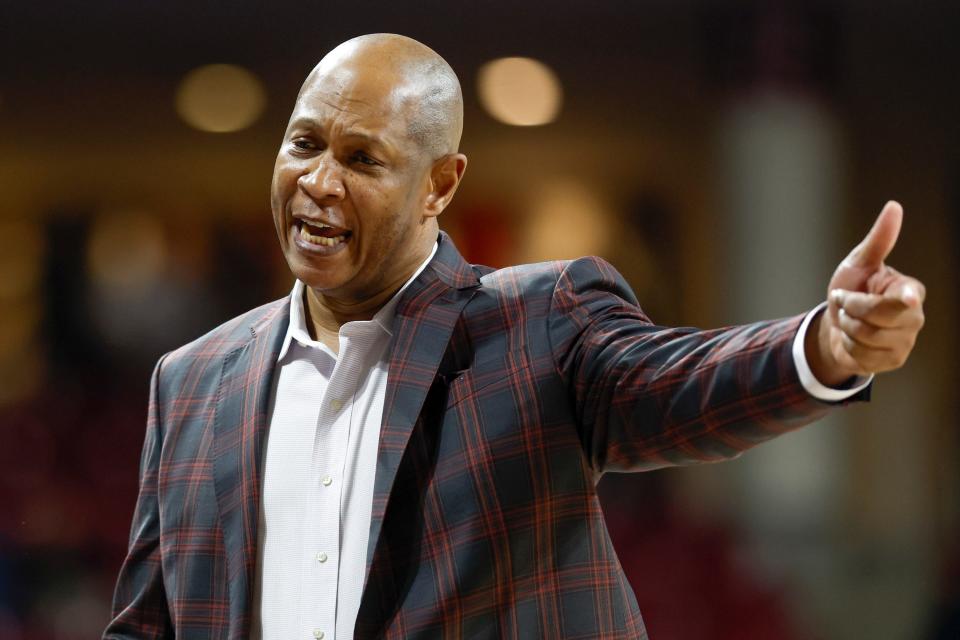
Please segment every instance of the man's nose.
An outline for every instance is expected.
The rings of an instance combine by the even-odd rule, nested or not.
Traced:
[[[330,157],[329,152],[319,155],[311,170],[298,178],[298,184],[305,193],[315,200],[320,201],[330,199],[340,200],[344,198],[345,192],[342,176],[342,168],[335,158]]]

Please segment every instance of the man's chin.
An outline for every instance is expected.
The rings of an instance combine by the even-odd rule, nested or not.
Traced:
[[[338,269],[321,269],[307,264],[303,264],[302,260],[287,261],[293,276],[304,283],[308,287],[316,292],[328,295],[342,289],[349,280],[349,276]]]
[[[321,294],[328,297],[338,297],[337,293],[343,290],[343,283],[329,281],[328,279],[324,279],[297,277],[304,283],[305,287],[313,291],[317,294]]]

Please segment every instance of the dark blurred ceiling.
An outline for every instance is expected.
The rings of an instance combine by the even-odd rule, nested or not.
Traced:
[[[481,63],[502,55],[538,57],[556,70],[565,89],[561,118],[543,131],[510,129],[511,141],[535,140],[544,151],[548,134],[561,150],[566,140],[583,141],[585,131],[598,135],[597,149],[622,137],[624,144],[658,144],[652,137],[664,131],[668,154],[683,136],[693,140],[710,129],[709,120],[731,100],[753,89],[776,86],[817,96],[841,120],[852,137],[883,140],[900,137],[899,148],[931,146],[934,154],[949,154],[955,166],[960,145],[957,37],[960,21],[956,2],[820,2],[632,1],[393,2],[249,2],[112,0],[35,2],[0,0],[0,172],[31,183],[17,190],[35,200],[88,190],[100,194],[110,171],[70,178],[71,162],[123,169],[123,184],[139,185],[134,172],[155,172],[161,180],[203,191],[218,183],[217,198],[233,192],[237,202],[259,198],[282,129],[302,79],[320,57],[339,42],[362,33],[386,31],[406,34],[427,43],[448,59],[463,81],[467,110],[464,146],[471,154],[480,141],[506,131],[480,111],[474,92],[474,76]],[[267,110],[256,124],[238,135],[218,137],[191,130],[175,114],[172,97],[183,74],[197,66],[217,62],[243,64],[264,79],[268,96]],[[184,176],[219,170],[220,182]]]
[[[797,2],[609,1],[443,2],[424,0],[416,2],[299,2],[102,0],[98,2],[2,2],[0,11],[0,93],[8,107],[18,94],[30,102],[51,91],[55,95],[76,85],[173,81],[198,64],[221,61],[248,65],[266,78],[268,84],[297,82],[322,54],[349,36],[376,31],[400,32],[419,39],[441,52],[462,75],[469,75],[483,60],[504,55],[530,55],[552,64],[580,93],[630,93],[650,86],[658,75],[684,74],[709,87],[731,82],[738,83],[771,71],[782,76],[798,75],[819,90],[841,89],[839,97],[858,93],[855,85],[909,87],[915,92],[956,98],[957,29],[960,25],[956,2]]]

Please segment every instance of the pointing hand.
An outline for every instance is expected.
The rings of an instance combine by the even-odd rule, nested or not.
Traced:
[[[806,336],[805,349],[812,372],[821,383],[830,386],[839,385],[853,376],[893,370],[903,365],[913,348],[917,335],[924,323],[923,304],[926,292],[924,285],[917,279],[904,275],[884,263],[895,244],[901,227],[903,211],[899,203],[892,201],[886,204],[867,236],[855,247],[834,272],[828,287],[828,309],[816,318]]]

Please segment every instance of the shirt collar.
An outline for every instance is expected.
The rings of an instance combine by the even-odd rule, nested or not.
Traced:
[[[289,323],[277,361],[282,360],[286,354],[293,339],[302,344],[312,344],[316,342],[311,339],[306,323],[306,316],[304,310],[304,300],[305,284],[297,278],[290,295],[290,304]],[[431,252],[406,282],[372,318],[388,335],[392,335],[393,323],[397,306],[401,295],[404,291],[420,274],[432,260],[438,249],[438,243],[435,243]]]

